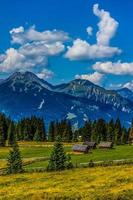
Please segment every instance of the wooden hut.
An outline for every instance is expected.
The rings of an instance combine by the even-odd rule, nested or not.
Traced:
[[[99,148],[102,149],[109,149],[113,148],[113,142],[107,142],[101,141],[99,144]]]
[[[96,142],[92,142],[86,141],[82,144],[85,145],[89,145],[87,146],[91,149],[95,149],[97,145],[97,143]]]
[[[82,145],[78,144],[77,146],[77,144],[73,146],[72,150],[76,152],[87,153],[89,152],[89,148],[88,145],[84,145],[80,144]]]

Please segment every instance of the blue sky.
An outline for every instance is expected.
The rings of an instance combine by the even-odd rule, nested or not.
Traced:
[[[133,9],[133,3],[131,0],[123,1],[119,0],[115,1],[109,0],[58,0],[11,0],[1,0],[0,13],[0,72],[1,70],[0,77],[3,78],[16,71],[20,70],[24,71],[29,70],[34,72],[39,76],[55,84],[62,82],[66,82],[75,78],[81,78],[89,80],[95,83],[108,88],[127,87],[133,90],[133,84],[132,80],[133,74]]]

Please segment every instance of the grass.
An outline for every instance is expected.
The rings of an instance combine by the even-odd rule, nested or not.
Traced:
[[[50,173],[46,172],[40,173],[27,173],[9,176],[4,176],[0,178],[0,199],[5,200],[9,199],[12,200],[19,199],[24,200],[22,199],[29,200],[27,199],[36,200],[40,200],[44,199],[51,200],[53,199],[60,200],[66,199],[77,200],[83,199],[88,200],[133,200],[133,166],[125,166],[107,167],[105,168],[101,167],[91,168],[87,168],[70,170],[62,172]]]
[[[123,145],[115,147],[115,149],[107,150],[103,150],[97,149],[92,151],[92,153],[86,154],[76,154],[72,152],[72,145],[74,144],[64,144],[65,148],[65,151],[70,154],[71,154],[72,160],[73,163],[76,164],[85,163],[91,161],[89,160],[98,161],[107,161],[111,160],[128,159],[133,159],[133,146],[125,145]],[[34,159],[42,157],[49,157],[53,146],[53,143],[35,142],[23,142],[19,143],[22,156],[25,159]],[[27,168],[40,167],[44,167],[44,169],[47,165],[47,161],[40,161],[36,162],[35,162],[25,167]],[[8,155],[10,148],[4,147],[5,148],[0,148],[0,159],[6,159]],[[0,164],[0,168],[5,166],[6,162],[3,160],[1,160]]]
[[[91,154],[85,154],[84,156],[79,154],[80,155],[72,155],[72,157],[73,161],[78,163],[87,162],[90,160],[97,161],[108,161],[112,160],[127,159],[133,159],[133,146],[126,145],[123,145],[115,147],[115,149],[107,150],[103,150],[99,149],[93,150]]]
[[[89,200],[133,200],[133,165],[122,165],[120,166],[105,167],[85,168],[80,168],[66,171],[62,172],[50,173],[46,172],[34,173],[25,173],[16,175],[8,176],[0,176],[0,200],[8,200],[6,199],[15,200],[23,199],[28,200],[40,200],[45,199],[50,200],[54,199],[59,200],[67,200],[65,199],[78,200],[82,199]],[[126,159],[133,159],[133,146],[126,145],[120,146],[115,147],[115,149],[107,150],[103,150],[97,149],[88,154],[75,154],[72,150],[72,144],[64,144],[66,153],[71,154],[73,164],[77,164],[89,162],[92,158],[93,161],[104,161]],[[49,161],[44,159],[49,157],[54,143],[30,142],[21,142],[19,144],[24,163],[31,162],[27,166],[26,164],[25,169],[29,169],[44,168],[44,170],[47,165]],[[4,147],[6,148],[0,148],[0,168],[5,167],[6,163],[6,159],[8,155],[10,148]]]

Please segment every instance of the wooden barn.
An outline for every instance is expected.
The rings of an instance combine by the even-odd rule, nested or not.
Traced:
[[[92,142],[86,141],[82,144],[85,145],[89,145],[87,146],[91,149],[96,149],[97,143],[96,142]]]
[[[79,145],[81,144],[77,144],[73,146],[72,150],[76,152],[87,153],[89,152],[89,148],[88,145],[81,145],[83,144]]]
[[[102,149],[109,149],[113,148],[113,142],[109,142],[101,141],[99,144],[99,148]]]

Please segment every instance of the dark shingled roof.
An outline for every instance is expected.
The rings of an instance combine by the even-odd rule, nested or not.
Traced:
[[[112,148],[113,146],[113,142],[107,142],[101,141],[99,145],[99,148]]]
[[[87,153],[89,150],[88,145],[74,145],[72,149],[74,151]]]
[[[84,145],[88,145],[89,148],[94,148],[92,149],[96,148],[97,143],[96,142],[92,142],[86,141],[82,144]]]

